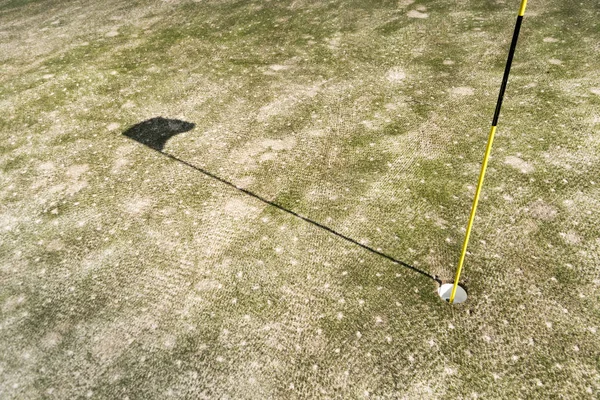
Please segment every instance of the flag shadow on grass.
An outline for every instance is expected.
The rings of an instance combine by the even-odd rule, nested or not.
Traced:
[[[123,135],[144,145],[156,151],[169,158],[195,170],[236,190],[252,197],[268,205],[278,209],[328,232],[336,236],[403,267],[407,268],[422,275],[434,280],[439,284],[442,284],[440,279],[407,263],[367,246],[320,223],[275,203],[203,169],[164,151],[163,150],[166,143],[170,138],[180,133],[186,132],[191,130],[195,127],[194,123],[173,119],[168,119],[160,117],[156,117],[142,122],[135,125],[126,130]]]
[[[168,119],[160,117],[156,117],[142,122],[135,125],[126,130],[123,134],[128,137],[157,151],[162,152],[165,145],[168,140],[175,135],[189,131],[195,127],[194,123],[184,121],[175,119]]]

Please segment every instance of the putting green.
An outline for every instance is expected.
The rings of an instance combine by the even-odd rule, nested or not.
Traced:
[[[519,1],[146,1],[0,1],[0,397],[9,399],[66,398],[255,398],[596,398],[600,389],[599,359],[600,171],[600,80],[597,63],[600,11],[597,1],[529,1],[462,276],[469,300],[451,307],[437,296],[438,282],[451,283],[459,256]]]

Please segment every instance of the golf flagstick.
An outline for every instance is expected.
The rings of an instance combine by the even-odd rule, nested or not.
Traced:
[[[450,305],[453,303],[466,254],[468,243],[470,236],[481,191],[488,162],[491,151],[499,116],[504,94],[507,84],[512,62],[516,47],[519,33],[525,11],[527,0],[522,0],[514,31],[500,90],[489,136],[486,149],[474,198],[460,257],[449,301]]]

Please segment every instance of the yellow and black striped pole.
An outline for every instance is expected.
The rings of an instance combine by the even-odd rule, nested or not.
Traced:
[[[450,305],[453,303],[459,281],[465,258],[468,244],[482,187],[487,166],[492,147],[503,99],[507,84],[512,62],[516,47],[519,33],[526,7],[527,0],[522,0],[514,31],[506,65],[500,90],[495,111],[484,157],[470,215],[460,257],[452,290],[449,301]]]

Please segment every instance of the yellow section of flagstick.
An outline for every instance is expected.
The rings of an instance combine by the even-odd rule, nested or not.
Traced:
[[[478,203],[489,159],[496,130],[496,126],[492,126],[489,134],[487,146],[482,165],[478,183],[472,207],[468,223],[464,241],[453,287],[449,301],[452,305],[455,296],[467,249],[467,247],[471,232],[475,217],[476,210]]]
[[[518,16],[524,16],[525,11],[527,3],[527,0],[522,0]]]

